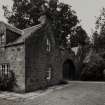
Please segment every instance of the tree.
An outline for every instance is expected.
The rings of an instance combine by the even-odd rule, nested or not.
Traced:
[[[93,46],[94,50],[96,50],[97,51],[99,47],[99,35],[97,31],[96,30],[93,34],[92,39],[93,37]]]
[[[56,39],[58,43],[58,44],[62,45],[63,44],[65,46],[67,46],[67,42],[66,44],[67,40],[66,37],[69,35],[71,35],[72,28],[76,26],[79,22],[79,21],[76,15],[76,12],[71,9],[71,6],[68,5],[63,3],[60,3],[58,4],[56,10],[54,7],[52,10],[51,6],[48,10],[47,15],[52,21],[52,25],[55,33],[54,34]]]
[[[70,8],[72,7],[67,4],[61,3],[57,1],[59,0],[50,0],[49,2],[44,0],[13,0],[14,2],[11,13],[6,6],[3,6],[4,11],[4,15],[8,20],[9,23],[15,26],[20,29],[22,29],[38,24],[38,19],[41,15],[46,14],[47,17],[49,18],[53,28],[56,42],[59,45],[63,45],[65,48],[67,45],[67,41],[66,37],[67,37],[69,33],[71,36],[71,32],[74,26],[75,27],[79,22],[79,21],[75,11]]]
[[[96,30],[99,31],[100,34],[105,34],[105,8],[102,8],[101,12],[99,16],[96,21]]]
[[[33,3],[28,0],[13,0],[14,3],[13,4],[12,11],[9,11],[7,7],[8,6],[3,6],[4,14],[5,17],[7,18],[8,22],[9,23],[20,29],[22,29],[38,24],[38,19],[40,15],[41,11],[41,4],[43,3],[42,0],[34,0],[38,2],[34,2],[34,6]]]
[[[96,53],[92,50],[90,50],[90,51],[86,57],[85,58],[83,62],[83,65],[81,75],[81,80],[88,81],[104,81],[105,79],[104,74],[105,66],[105,62],[103,58],[98,54]]]
[[[80,45],[84,45],[89,44],[89,38],[86,32],[81,26],[78,26],[72,30],[72,33],[70,38],[71,40],[71,45],[72,47],[75,46],[73,47]]]
[[[93,40],[95,49],[99,50],[100,49],[105,49],[105,9],[104,7],[101,11],[100,16],[97,18],[96,23],[96,29],[94,33],[93,34]]]

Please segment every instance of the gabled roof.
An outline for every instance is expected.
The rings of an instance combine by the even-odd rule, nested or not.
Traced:
[[[24,42],[24,40],[28,38],[28,37],[32,35],[32,33],[33,33],[40,29],[41,27],[42,29],[42,27],[46,22],[46,16],[42,16],[39,18],[40,24],[34,26],[21,30],[17,30],[14,32],[19,31],[22,32],[20,34],[21,36],[14,42],[12,43],[19,43]],[[13,28],[15,29],[11,28],[14,30],[18,28]],[[18,32],[18,33],[19,33],[20,32]]]
[[[11,45],[24,42],[26,38],[27,39],[29,36],[33,35],[31,34],[33,33],[40,29],[41,27],[42,29],[42,27],[46,22],[46,16],[42,16],[39,18],[40,24],[34,26],[21,30],[17,28],[5,23],[1,21],[0,24],[4,24],[8,30],[10,30],[20,35],[14,42],[8,44],[8,45],[6,46]]]
[[[32,33],[37,31],[38,29],[42,28],[42,27],[46,22],[46,16],[42,16],[39,18],[40,24],[34,26],[24,29],[23,30],[24,34],[22,36],[23,39],[28,38]]]

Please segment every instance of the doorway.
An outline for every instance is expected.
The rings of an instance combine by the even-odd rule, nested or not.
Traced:
[[[73,60],[68,60],[70,59],[66,60],[63,64],[63,78],[67,80],[75,80],[75,67],[73,62],[71,61]]]

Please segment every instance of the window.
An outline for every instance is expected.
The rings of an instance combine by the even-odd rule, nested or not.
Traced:
[[[21,49],[22,48],[17,48],[17,51],[20,51]]]
[[[46,74],[46,78],[47,80],[51,80],[51,77],[52,69],[53,68],[49,67]]]
[[[47,47],[46,49],[49,53],[51,50],[51,44],[48,38],[46,41]]]
[[[6,75],[8,76],[10,68],[10,65],[8,64],[0,64],[0,71],[2,78],[5,74]]]
[[[5,37],[4,33],[1,33],[0,36],[0,45],[4,45],[5,43]]]

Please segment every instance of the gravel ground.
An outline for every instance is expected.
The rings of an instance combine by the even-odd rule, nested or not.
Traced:
[[[8,92],[8,96],[7,95],[3,96],[2,95],[7,93],[2,93],[0,96],[0,105],[105,105],[105,83],[103,82],[100,83],[96,82],[98,83],[92,82],[69,82],[69,84],[64,86],[63,85],[61,86],[56,86],[46,90],[42,92],[36,92],[30,93],[23,95],[17,96],[16,94],[16,96],[12,94],[10,97]],[[9,98],[7,97],[9,96]]]

